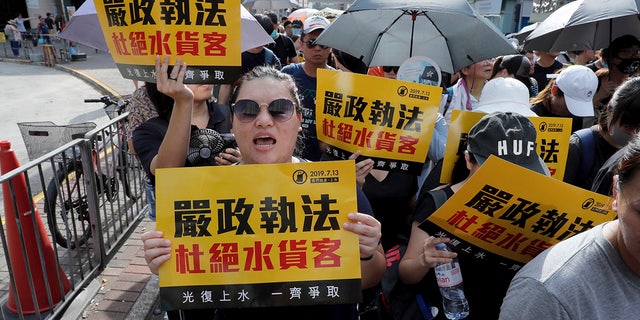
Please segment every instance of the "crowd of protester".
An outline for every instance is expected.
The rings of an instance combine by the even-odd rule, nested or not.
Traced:
[[[478,265],[457,253],[465,272],[463,276],[470,307],[469,319],[630,319],[638,316],[632,307],[640,298],[640,224],[639,211],[640,165],[640,80],[636,78],[640,64],[640,40],[627,34],[613,40],[606,49],[563,52],[527,52],[518,47],[519,53],[475,62],[451,74],[443,73],[442,100],[437,113],[436,130],[422,176],[373,169],[373,161],[355,153],[359,212],[351,216],[353,223],[344,228],[359,235],[364,302],[356,305],[186,311],[175,311],[168,314],[170,319],[244,319],[264,315],[285,319],[424,319],[400,314],[411,309],[387,310],[394,306],[376,304],[387,265],[384,253],[401,247],[396,285],[406,291],[418,284],[429,288],[429,299],[437,308],[440,300],[432,271],[436,263],[449,263],[456,254],[435,250],[436,244],[450,241],[427,233],[418,226],[438,208],[429,190],[442,189],[449,198],[480,168],[489,155],[498,155],[495,139],[514,140],[513,132],[520,132],[518,138],[536,142],[536,131],[529,117],[562,117],[571,119],[571,133],[564,182],[611,197],[618,218],[562,242],[543,252],[519,272],[496,274],[493,265]],[[199,128],[215,128],[216,108],[226,109],[231,121],[223,130],[235,133],[238,149],[228,149],[217,158],[217,165],[332,161],[326,145],[316,137],[316,90],[318,69],[339,70],[395,79],[399,66],[366,66],[346,53],[316,43],[316,39],[331,23],[321,16],[308,17],[304,22],[279,19],[277,14],[270,12],[255,17],[275,41],[272,45],[252,49],[243,54],[243,77],[215,98],[181,82],[186,65],[177,64],[168,75],[168,60],[159,59],[156,64],[158,84],[140,87],[140,97],[130,109],[145,108],[158,110],[164,130],[154,132],[153,126],[142,124],[131,137],[144,165],[148,180],[152,182],[156,168],[191,166],[183,157],[190,133]],[[461,163],[464,173],[453,178],[451,184],[439,185],[425,178],[431,173],[439,177],[452,110],[484,112],[485,116],[471,129]],[[143,238],[147,262],[154,273],[170,256],[170,243],[157,231],[149,231]],[[275,150],[266,154],[255,154],[251,133],[272,131],[276,142]],[[513,162],[544,175],[550,172],[536,154]],[[266,106],[276,99],[290,100],[285,119],[268,112]],[[155,115],[151,110],[142,122],[151,120]],[[247,100],[258,106],[250,112]],[[144,139],[155,141],[150,150]],[[386,309],[370,312],[372,306]],[[434,319],[445,319],[441,311]]]

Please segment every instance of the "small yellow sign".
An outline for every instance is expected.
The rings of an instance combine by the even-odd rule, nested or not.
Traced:
[[[318,73],[318,81],[316,97],[316,127],[318,139],[331,145],[330,153],[339,158],[345,159],[354,152],[360,150],[363,156],[374,159],[375,163],[374,168],[384,170],[396,170],[419,175],[426,158],[434,128],[437,112],[442,94],[442,88],[428,85],[339,71],[320,69]]]
[[[536,173],[495,156],[491,156],[451,198],[419,226],[430,234],[437,236],[446,236],[456,238],[452,242],[457,252],[485,259],[495,258],[502,261],[505,266],[512,270],[516,270],[545,249],[560,241],[587,230],[601,223],[615,219],[615,213],[611,208],[611,198],[573,186],[558,180]]]
[[[348,213],[357,211],[355,169],[353,161],[328,161],[312,163],[161,169],[157,171],[157,229],[163,231],[166,238],[172,241],[172,258],[160,267],[160,292],[162,304],[170,309],[185,309],[231,307],[243,307],[351,303],[358,301],[361,295],[359,249],[357,234],[342,229]]]
[[[189,65],[184,83],[232,83],[239,77],[241,68],[241,21],[240,6],[237,1],[220,2],[214,1],[172,2],[121,0],[117,1],[95,0],[95,6],[105,39],[113,58],[123,77],[148,82],[155,82],[155,56],[171,55],[170,65],[173,66],[178,57]]]
[[[568,153],[569,143],[571,132],[571,119],[558,117],[528,117],[537,129],[537,135],[536,144],[538,153],[547,166],[553,178],[563,180]],[[475,112],[459,110],[453,110],[449,127],[440,182],[445,183],[450,183],[455,163],[465,150],[468,133],[475,124],[486,114],[481,112]]]

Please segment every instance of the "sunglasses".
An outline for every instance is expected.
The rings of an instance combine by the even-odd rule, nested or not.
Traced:
[[[303,41],[309,49],[312,49],[317,46],[320,46],[320,48],[325,49],[329,48],[328,47],[323,45],[320,45],[315,43],[316,39],[311,39],[311,38],[307,41]]]
[[[388,73],[392,71],[397,74],[399,69],[399,67],[393,66],[383,66],[383,71]]]
[[[271,117],[277,122],[284,122],[290,119],[294,113],[295,105],[293,101],[286,99],[278,99],[273,101],[268,104],[264,103],[260,104],[252,100],[244,99],[236,101],[232,106],[233,108],[233,114],[242,122],[246,123],[255,120],[260,112],[260,107],[263,105],[267,106],[268,111]]]

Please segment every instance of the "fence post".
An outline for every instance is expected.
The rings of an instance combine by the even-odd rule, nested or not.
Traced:
[[[106,267],[107,261],[104,237],[101,233],[102,231],[102,221],[99,212],[99,191],[104,186],[98,186],[98,181],[95,174],[96,170],[96,165],[93,160],[95,158],[94,151],[95,146],[92,140],[83,139],[79,145],[82,159],[92,159],[90,160],[82,161],[83,171],[85,174],[83,175],[84,179],[89,215],[91,226],[92,238],[94,242],[94,249],[100,260],[100,268],[103,269]]]

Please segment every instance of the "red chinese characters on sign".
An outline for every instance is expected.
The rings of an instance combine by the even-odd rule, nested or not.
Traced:
[[[179,31],[174,34],[157,30],[153,33],[137,32],[131,32],[127,35],[123,32],[111,32],[111,38],[116,49],[116,53],[120,55],[130,55],[137,56],[174,54],[180,56],[190,55],[195,56],[226,56],[226,47],[222,46],[228,36],[216,32],[206,33]],[[170,43],[175,43],[175,53],[171,48]]]
[[[458,210],[446,217],[446,223],[452,226],[456,229],[484,242],[518,254],[534,257],[547,248],[551,246],[552,242],[544,241],[541,237],[554,238],[559,241],[581,232],[591,229],[594,225],[593,221],[578,216],[572,221],[568,220],[566,213],[558,213],[556,209],[550,209],[545,212],[539,208],[539,204],[517,197],[512,194],[489,185],[485,185],[482,189],[464,205],[481,214],[476,214],[466,210]],[[486,217],[492,217],[508,223],[512,227],[508,228],[490,221],[482,223],[478,221],[486,221]],[[531,237],[532,233],[539,237]],[[518,228],[524,232],[517,232]]]
[[[108,41],[112,41],[117,54],[134,56],[157,55],[226,56],[227,52],[225,45],[227,34],[216,32],[209,32],[189,31],[188,26],[214,26],[223,27],[227,25],[225,18],[226,9],[220,8],[224,2],[220,0],[200,0],[195,3],[195,10],[191,10],[189,1],[183,0],[172,1],[134,0],[127,5],[124,0],[105,0],[104,7],[109,27],[139,26],[147,28],[155,26],[160,22],[167,26],[179,26],[185,29],[174,31],[162,31],[162,29],[151,31],[111,32],[110,36],[106,37]],[[154,5],[160,8],[156,9],[160,17],[154,17]],[[191,19],[193,14],[196,19]]]
[[[175,271],[181,274],[200,273],[233,273],[243,271],[284,270],[292,268],[304,269],[315,268],[341,268],[341,256],[335,253],[340,249],[341,241],[327,238],[311,241],[310,248],[307,244],[307,240],[282,240],[277,245],[256,241],[250,246],[240,248],[238,243],[213,243],[208,251],[208,257],[199,244],[193,244],[189,247],[181,244],[174,251],[176,258]],[[204,268],[208,262],[209,269]],[[275,256],[279,259],[271,258]]]
[[[355,129],[353,125],[340,122],[336,125],[336,121],[324,119],[322,123],[322,130],[323,134],[330,138],[346,143],[377,150],[383,150],[405,154],[415,154],[416,150],[416,146],[419,142],[419,139],[408,135],[399,135],[386,131],[379,131],[374,139],[374,132],[366,127],[359,129]]]

